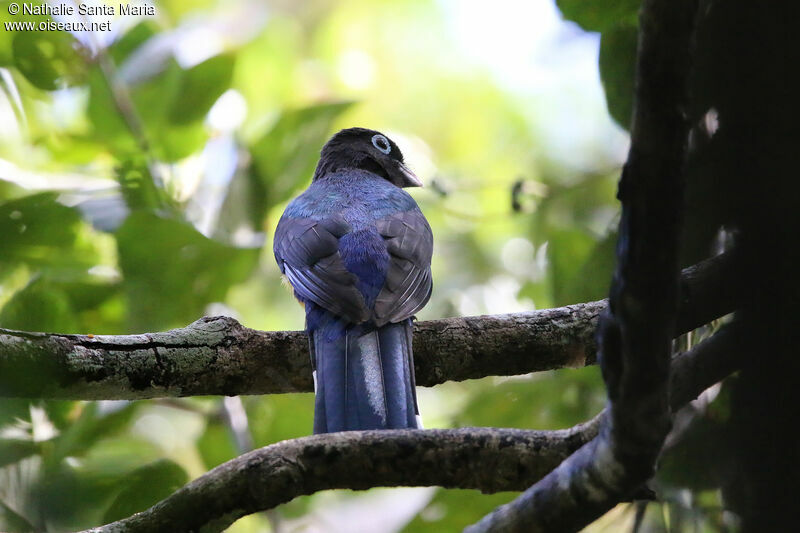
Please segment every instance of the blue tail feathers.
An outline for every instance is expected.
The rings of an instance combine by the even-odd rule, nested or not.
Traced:
[[[416,398],[411,340],[411,319],[378,327],[364,325],[343,327],[338,321],[322,323],[310,333],[312,360],[316,373],[316,387],[314,433],[321,433],[350,430],[420,428]]]

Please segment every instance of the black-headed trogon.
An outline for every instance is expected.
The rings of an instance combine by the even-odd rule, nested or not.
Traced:
[[[431,263],[433,244],[432,230],[413,198],[401,188],[423,185],[404,163],[402,153],[393,141],[376,131],[355,127],[338,132],[324,145],[310,187],[288,205],[276,228],[273,250],[278,264],[305,308],[315,386],[314,433],[365,429],[421,427],[416,399],[412,345],[412,316],[428,302],[432,290]]]

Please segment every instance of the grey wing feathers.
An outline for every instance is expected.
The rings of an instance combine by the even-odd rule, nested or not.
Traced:
[[[355,276],[345,268],[338,250],[338,237],[349,231],[349,227],[345,221],[336,219],[323,220],[282,218],[277,226],[274,242],[274,252],[281,271],[286,275],[295,291],[302,299],[312,301],[335,314],[346,318],[353,323],[360,323],[368,319],[370,315],[363,298],[355,285]]]
[[[423,214],[417,208],[388,216],[376,222],[378,231],[384,237],[390,257],[389,265],[384,285],[375,302],[374,311],[376,323],[380,325],[390,322],[398,322],[410,317],[424,306],[430,297],[432,286],[430,265],[433,247],[433,238],[431,229]]]

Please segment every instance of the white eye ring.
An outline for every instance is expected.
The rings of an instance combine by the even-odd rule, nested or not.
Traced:
[[[377,134],[372,137],[372,142],[373,146],[383,153],[388,155],[391,150],[391,146],[387,138],[381,134]]]

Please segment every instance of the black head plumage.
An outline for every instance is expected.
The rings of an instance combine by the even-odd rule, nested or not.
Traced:
[[[422,182],[408,169],[403,160],[403,156],[398,146],[390,139],[378,131],[362,128],[350,128],[339,131],[323,146],[313,180],[317,180],[327,174],[343,168],[356,168],[369,171],[382,177],[399,187],[411,187],[422,186]]]

